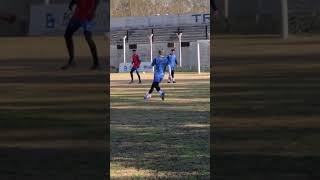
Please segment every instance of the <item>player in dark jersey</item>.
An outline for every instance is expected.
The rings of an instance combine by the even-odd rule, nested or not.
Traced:
[[[167,56],[169,65],[170,65],[171,69],[171,78],[169,75],[168,79],[168,83],[172,82],[175,83],[176,83],[176,82],[174,78],[174,74],[176,65],[178,64],[177,61],[175,53],[175,49],[171,49],[171,53]]]
[[[132,58],[132,66],[133,64],[131,71],[130,70],[131,79],[130,84],[134,82],[133,79],[133,72],[136,71],[136,73],[139,79],[139,83],[141,83],[141,80],[140,75],[138,70],[140,66],[141,62],[141,61],[138,54],[136,50],[134,48]]]
[[[154,79],[151,87],[149,91],[145,94],[144,99],[146,100],[151,98],[151,95],[155,87],[158,93],[159,91],[160,97],[163,101],[165,97],[165,94],[161,89],[159,85],[162,80],[164,77],[167,65],[168,67],[169,65],[169,76],[171,76],[171,69],[170,65],[166,56],[164,56],[164,51],[160,49],[159,54],[156,58],[154,58],[151,65],[154,66],[155,66],[154,73]]]
[[[94,61],[92,66],[91,69],[98,69],[99,67],[99,63],[96,45],[92,37],[92,30],[94,25],[93,20],[95,16],[95,13],[99,0],[72,0],[69,5],[69,10],[73,11],[72,10],[74,5],[76,5],[76,8],[74,13],[68,25],[64,36],[65,38],[66,43],[69,55],[69,59],[68,63],[64,66],[63,65],[62,69],[67,69],[71,67],[75,66],[74,59],[74,52],[73,35],[79,28],[83,28],[85,38],[90,48],[92,56]]]

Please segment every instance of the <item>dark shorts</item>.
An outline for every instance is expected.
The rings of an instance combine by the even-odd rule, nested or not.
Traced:
[[[80,28],[82,28],[84,32],[91,32],[93,30],[94,26],[95,25],[93,21],[80,21],[75,19],[71,19],[69,22],[68,26],[67,27],[66,33],[72,33],[72,34],[78,30]]]
[[[134,67],[132,67],[131,70],[131,72],[137,71],[138,73],[138,68]]]
[[[164,76],[164,73],[163,75],[154,75],[154,79],[153,82],[159,83],[163,80]]]

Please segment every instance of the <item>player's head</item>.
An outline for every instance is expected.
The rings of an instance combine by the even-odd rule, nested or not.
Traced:
[[[164,55],[164,50],[160,49],[159,51],[159,55],[162,56]]]
[[[173,47],[171,50],[171,54],[174,54],[175,53],[175,49]]]
[[[133,54],[136,54],[137,53],[136,49],[134,49],[132,50]]]

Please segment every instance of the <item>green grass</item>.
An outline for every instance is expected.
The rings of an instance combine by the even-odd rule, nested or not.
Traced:
[[[146,102],[143,97],[151,85],[152,79],[152,74],[148,74],[142,75],[143,84],[128,84],[129,80],[129,74],[111,74],[111,175],[112,179],[153,179],[157,178],[174,179],[209,179],[210,172],[209,137],[209,80],[210,76],[207,73],[199,75],[194,73],[177,73],[176,78],[178,83],[174,84],[161,83],[161,87],[166,93],[166,100],[162,102],[157,92],[154,93],[152,99]]]
[[[63,180],[76,179],[104,179],[106,170],[106,114],[106,103],[108,99],[106,93],[106,71],[89,71],[92,59],[88,57],[86,44],[80,38],[76,38],[76,42],[82,42],[75,48],[78,53],[83,47],[84,51],[77,54],[78,68],[68,71],[62,71],[58,68],[66,62],[66,53],[64,47],[63,38],[56,37],[54,38],[3,38],[4,44],[0,47],[4,50],[0,57],[0,131],[0,161],[2,165],[0,169],[0,179],[59,179]],[[100,53],[106,52],[104,46],[102,37],[98,41]],[[104,63],[106,57],[100,54]]]
[[[215,179],[231,179],[260,180],[279,179],[283,180],[302,179],[317,179],[320,175],[316,164],[320,163],[320,145],[317,140],[320,136],[319,110],[320,100],[319,84],[320,80],[319,44],[320,36],[301,37],[297,36],[286,40],[275,38],[238,36],[240,37],[217,36],[214,42],[214,65],[212,69],[213,78],[211,83],[213,104],[211,111],[211,122],[213,126],[212,137],[214,141],[212,141]]]

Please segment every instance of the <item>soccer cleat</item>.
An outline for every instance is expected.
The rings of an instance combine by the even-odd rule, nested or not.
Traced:
[[[139,82],[140,85],[142,83],[140,79]]]
[[[169,81],[168,79],[167,83],[171,83],[170,79]]]
[[[67,69],[75,67],[76,65],[74,62],[70,62],[60,68],[63,70],[67,70]]]
[[[160,95],[160,96],[162,100],[163,102],[165,98],[165,93],[163,91]]]
[[[151,98],[153,96],[147,92],[144,96],[144,100],[147,100]]]

